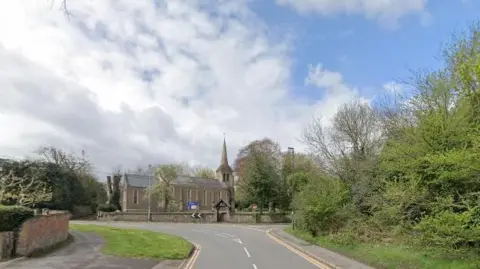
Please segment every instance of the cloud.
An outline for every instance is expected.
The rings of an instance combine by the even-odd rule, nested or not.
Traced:
[[[352,15],[350,14],[361,15],[369,19],[377,20],[386,27],[396,27],[399,19],[410,14],[420,14],[422,19],[422,23],[426,23],[427,20],[431,22],[431,16],[425,11],[427,0],[408,0],[396,1],[374,0],[276,0],[279,5],[287,6],[292,8],[298,12],[303,14],[310,13],[315,13],[324,16],[343,14]]]
[[[308,75],[305,80],[305,85],[309,85],[314,86],[318,89],[322,89],[325,91],[324,96],[316,105],[316,115],[322,116],[322,122],[327,125],[329,121],[333,116],[341,105],[356,100],[368,102],[370,101],[366,98],[361,96],[358,89],[347,84],[340,73],[327,70],[320,64],[314,65],[316,66],[310,65],[308,68]]]
[[[173,1],[163,2],[142,0],[132,1],[127,0],[103,1],[70,0],[68,8],[71,14],[68,19],[59,9],[59,0],[50,8],[50,1],[26,0],[0,2],[0,149],[0,155],[21,156],[32,152],[34,148],[43,145],[51,145],[70,150],[85,150],[95,164],[98,171],[107,172],[120,163],[125,168],[132,168],[139,164],[170,162],[187,162],[215,167],[219,162],[223,133],[226,132],[231,162],[239,148],[249,141],[267,136],[281,143],[282,147],[293,146],[302,149],[297,139],[303,126],[315,113],[330,117],[338,105],[359,95],[355,89],[345,84],[339,74],[324,69],[319,65],[309,70],[308,83],[314,86],[312,90],[325,90],[325,97],[313,103],[293,97],[290,91],[290,47],[287,39],[271,39],[268,29],[242,1]]]

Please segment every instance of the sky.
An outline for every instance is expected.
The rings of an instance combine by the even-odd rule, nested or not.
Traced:
[[[321,116],[325,125],[342,104],[358,99],[370,102],[386,94],[407,89],[402,83],[414,70],[441,67],[440,49],[448,43],[452,35],[466,29],[480,15],[480,1],[470,0],[175,0],[67,0],[66,13],[61,0],[30,0],[14,1],[0,0],[0,157],[20,158],[29,155],[40,146],[52,146],[74,152],[85,151],[95,166],[95,171],[103,177],[120,164],[125,170],[141,165],[182,162],[214,168],[218,167],[224,134],[227,140],[229,160],[232,164],[239,149],[252,140],[268,137],[279,143],[284,150],[291,146],[302,152],[306,148],[299,140],[302,131],[315,116]]]

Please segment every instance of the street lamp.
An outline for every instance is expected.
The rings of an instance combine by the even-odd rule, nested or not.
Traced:
[[[146,221],[150,222],[151,218],[151,184],[151,180],[153,176],[153,169],[152,165],[149,165],[148,168],[149,173],[148,178],[148,211],[147,215],[148,220]]]
[[[288,147],[288,153],[291,154],[292,158],[292,171],[295,172],[295,152],[293,147]],[[295,210],[293,201],[294,199],[295,189],[292,189],[292,228],[294,231],[295,227],[294,212]],[[294,184],[293,185],[294,187]]]
[[[295,169],[295,152],[293,147],[288,147],[288,151],[291,155],[292,153],[292,159],[293,169]]]

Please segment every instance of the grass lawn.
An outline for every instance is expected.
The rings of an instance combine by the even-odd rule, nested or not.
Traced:
[[[168,259],[182,259],[187,258],[192,246],[191,243],[180,237],[161,233],[137,229],[127,229],[96,225],[70,224],[70,230],[85,232],[93,232],[104,238],[105,243],[101,250],[104,254],[123,257],[140,258],[165,260]]]
[[[404,246],[386,245],[371,245],[367,244],[341,245],[333,242],[325,237],[313,237],[307,233],[296,230],[292,230],[290,226],[285,231],[310,243],[318,245],[343,255],[365,263],[380,269],[458,269],[476,269],[480,268],[480,256],[473,254],[465,254],[461,255],[447,254],[435,249],[421,249]]]

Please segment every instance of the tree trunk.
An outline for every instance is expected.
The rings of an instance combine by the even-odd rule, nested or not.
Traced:
[[[118,210],[121,210],[120,197],[120,187],[121,175],[115,175],[113,176],[112,191],[112,199],[111,203],[116,206]]]
[[[112,202],[112,183],[111,176],[107,176],[106,189],[107,195],[107,199],[106,203],[109,204],[113,203]]]

